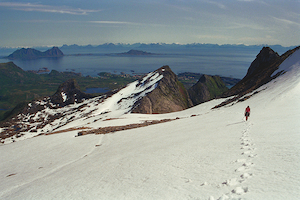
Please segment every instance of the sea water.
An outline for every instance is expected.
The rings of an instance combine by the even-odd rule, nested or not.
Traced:
[[[42,68],[48,68],[49,70],[66,71],[80,73],[85,76],[89,75],[94,77],[101,72],[108,72],[118,74],[122,72],[129,74],[137,73],[138,74],[151,72],[165,65],[169,65],[174,73],[190,72],[224,76],[236,78],[242,78],[246,75],[247,70],[257,54],[257,51],[246,51],[236,52],[223,50],[223,51],[187,51],[168,53],[162,53],[157,55],[137,56],[126,56],[102,54],[82,55],[69,55],[59,58],[43,58],[31,60],[13,60],[13,62],[24,70],[38,70]],[[0,63],[3,63],[11,61],[10,59],[1,58]]]

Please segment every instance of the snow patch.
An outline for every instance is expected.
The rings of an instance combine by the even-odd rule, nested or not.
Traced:
[[[67,94],[63,92],[61,92],[61,94],[63,102],[65,102],[67,99]]]

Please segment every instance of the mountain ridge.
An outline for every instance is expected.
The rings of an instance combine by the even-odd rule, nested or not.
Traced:
[[[286,52],[280,56],[279,56],[277,52],[273,51],[270,47],[263,47],[262,49],[251,64],[244,78],[240,81],[234,86],[226,92],[221,95],[222,98],[228,98],[226,97],[235,96],[232,98],[230,98],[219,105],[215,106],[215,108],[226,105],[235,101],[244,101],[240,98],[252,92],[261,86],[269,82],[281,74],[279,73],[272,75],[277,70],[281,63],[285,60],[296,51],[300,48],[299,46],[295,48]],[[243,98],[249,98],[250,96]]]
[[[166,113],[184,110],[193,106],[189,93],[185,89],[179,82],[176,75],[172,72],[169,66],[164,66],[148,74],[141,79],[131,83],[125,87],[109,95],[107,94],[98,97],[90,98],[83,97],[77,104],[75,97],[77,93],[65,91],[63,84],[58,90],[56,94],[56,98],[47,97],[29,103],[27,109],[28,110],[35,106],[41,108],[36,112],[33,108],[32,112],[24,112],[14,117],[12,123],[8,122],[1,134],[4,139],[9,137],[14,138],[9,141],[13,141],[17,138],[22,137],[23,131],[33,133],[36,135],[43,134],[55,131],[63,127],[78,127],[81,123],[83,127],[89,124],[97,124],[130,113],[146,113],[150,114],[161,113]],[[279,72],[272,76],[274,72],[283,61],[300,48],[300,47],[290,51],[279,57],[274,51],[268,48],[262,49],[257,58],[250,66],[245,79],[241,80],[237,85],[242,85],[242,91],[230,99],[214,107],[217,108],[234,101],[244,101],[250,97],[245,96],[262,85],[279,76],[283,72]],[[211,77],[204,75],[199,80],[199,82],[207,82]],[[70,90],[76,90],[76,86],[73,82]],[[244,85],[243,80],[250,81],[250,85]],[[260,80],[254,79],[259,75],[263,74]],[[217,80],[221,78],[215,76],[213,86]],[[238,91],[233,87],[232,91]],[[214,93],[210,91],[214,96]]]
[[[40,51],[32,48],[25,48],[19,49],[15,51],[7,57],[8,59],[13,60],[23,59],[28,60],[32,59],[45,58],[56,58],[64,56],[63,52],[57,47],[53,47],[53,48],[47,50],[43,52]]]

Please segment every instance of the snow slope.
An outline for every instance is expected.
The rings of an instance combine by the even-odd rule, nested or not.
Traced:
[[[0,141],[6,144],[34,137],[41,134],[68,129],[68,128],[95,127],[103,126],[102,122],[113,118],[117,118],[129,112],[137,101],[156,88],[158,83],[164,76],[157,71],[154,71],[145,76],[142,80],[138,80],[129,84],[115,94],[107,98],[101,96],[86,100],[81,103],[75,103],[64,107],[58,108],[52,103],[49,97],[33,102],[36,104],[44,106],[44,109],[34,113],[20,114],[16,117],[25,127],[30,127],[29,131],[4,139]],[[48,119],[52,116],[58,115],[56,114],[63,115],[50,123]],[[68,96],[62,92],[61,95],[63,102],[67,101]],[[27,104],[30,108],[33,103]],[[48,123],[44,126],[44,122]],[[45,106],[50,104],[50,107]]]
[[[240,199],[300,199],[300,128],[299,124],[300,110],[300,51],[298,50],[281,64],[279,71],[286,70],[283,74],[262,87],[248,100],[214,110],[210,109],[224,100],[214,100],[180,112],[158,115],[127,114],[120,116],[116,119],[102,122],[106,125],[118,125],[145,120],[179,118],[173,121],[104,135],[88,135],[75,138],[76,132],[72,131],[64,133],[37,137],[5,145],[0,146],[0,199]],[[247,123],[243,117],[244,109],[249,105],[251,109],[251,114]]]

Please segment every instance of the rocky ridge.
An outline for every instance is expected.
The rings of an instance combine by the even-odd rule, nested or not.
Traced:
[[[46,97],[35,100],[27,104],[21,104],[16,107],[11,113],[18,112],[18,115],[6,121],[2,122],[1,127],[4,127],[4,131],[0,132],[0,137],[2,139],[14,136],[18,138],[22,136],[22,132],[37,132],[37,129],[41,129],[48,125],[52,123],[56,120],[60,118],[62,119],[67,116],[74,112],[72,109],[68,110],[67,106],[77,103],[81,103],[84,101],[93,97],[92,95],[81,92],[77,83],[75,79],[70,79],[59,86],[57,92],[53,95],[49,97]],[[98,101],[103,101],[107,95],[99,97]],[[57,128],[61,125],[57,124]],[[66,123],[61,123],[62,126]]]
[[[278,68],[281,63],[293,53],[300,48],[300,46],[288,51],[280,56],[269,47],[263,47],[259,54],[257,55],[255,60],[251,64],[249,68],[245,77],[234,86],[230,89],[222,94],[221,97],[225,98],[233,96],[233,97],[214,107],[215,108],[226,105],[232,103],[236,101],[243,101],[255,94],[249,94],[261,86],[267,83],[277,77],[282,73],[280,72],[272,76],[272,75]]]
[[[155,71],[162,75],[163,75],[163,79],[158,82],[156,88],[138,101],[134,104],[132,111],[133,113],[156,114],[166,113],[178,111],[186,109],[193,106],[193,104],[190,98],[188,93],[181,82],[179,82],[177,76],[172,71],[169,66],[164,66]]]

